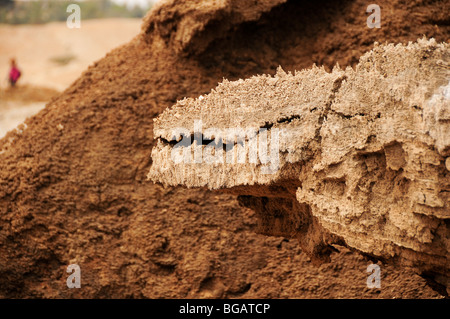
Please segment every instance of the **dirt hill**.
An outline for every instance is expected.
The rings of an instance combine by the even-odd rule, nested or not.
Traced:
[[[184,97],[197,97],[208,92],[224,78],[233,80],[259,74],[274,74],[279,64],[287,71],[309,68],[314,62],[330,70],[337,62],[342,66],[354,66],[361,55],[372,48],[374,41],[404,43],[425,36],[441,41],[449,41],[448,1],[379,1],[382,11],[382,28],[370,30],[366,24],[366,1],[261,1],[228,1],[211,4],[198,1],[167,1],[153,8],[144,21],[140,35],[127,44],[116,49],[87,69],[79,79],[47,105],[45,109],[26,122],[26,128],[7,134],[0,142],[0,297],[78,297],[155,298],[159,297],[330,298],[439,298],[439,294],[426,285],[425,280],[407,269],[397,269],[382,263],[382,289],[368,289],[366,268],[372,261],[343,247],[331,255],[331,263],[315,266],[294,241],[254,234],[257,222],[253,211],[239,205],[235,196],[173,187],[165,188],[147,181],[146,175],[152,163],[151,152],[153,145],[153,118]],[[67,265],[79,263],[82,273],[82,289],[66,288]]]

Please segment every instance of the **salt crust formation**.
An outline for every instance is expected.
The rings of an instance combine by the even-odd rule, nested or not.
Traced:
[[[148,175],[149,179],[166,185],[220,189],[239,195],[240,204],[255,210],[260,218],[259,231],[265,234],[298,238],[304,250],[317,259],[326,260],[333,244],[342,244],[366,254],[404,266],[412,267],[422,274],[449,288],[450,180],[450,45],[422,38],[415,43],[375,45],[374,49],[361,57],[356,69],[335,67],[329,74],[322,68],[315,67],[292,74],[279,69],[276,76],[262,75],[236,81],[223,81],[205,97],[182,99],[154,120],[154,137],[158,141],[152,152],[153,164]],[[252,145],[257,145],[261,155],[261,133],[267,134],[267,152],[274,144],[274,133],[278,136],[276,164],[270,172],[263,172],[269,166],[259,156],[256,162],[251,163]],[[238,128],[248,133],[244,136],[230,135],[230,128]],[[187,149],[189,156],[177,161],[174,155]],[[221,156],[220,160],[207,162],[205,154]],[[245,154],[245,161],[237,162],[237,154]]]

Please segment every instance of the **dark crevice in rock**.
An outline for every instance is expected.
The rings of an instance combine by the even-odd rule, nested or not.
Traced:
[[[288,117],[279,119],[276,123],[268,122],[266,122],[264,126],[261,127],[261,129],[265,129],[269,130],[276,124],[289,123],[296,119],[300,120],[301,118],[301,116],[299,115],[293,115]]]

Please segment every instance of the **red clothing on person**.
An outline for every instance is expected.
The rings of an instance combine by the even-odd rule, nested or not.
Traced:
[[[14,85],[20,77],[21,76],[21,72],[20,71],[17,67],[13,66],[10,71],[9,76],[9,80],[12,86],[13,85]]]

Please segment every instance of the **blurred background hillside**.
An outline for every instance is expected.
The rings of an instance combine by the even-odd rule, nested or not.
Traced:
[[[33,0],[27,1],[0,0],[0,138],[27,118],[35,114],[44,107],[51,97],[61,92],[80,76],[89,66],[116,47],[129,41],[139,33],[142,18],[151,7],[154,1],[148,0],[89,0],[85,1],[49,0]],[[81,28],[68,28],[66,22],[71,12],[67,13],[67,6],[73,3],[80,5],[81,21]],[[16,60],[18,67],[22,74],[15,87],[10,87],[8,81],[11,58]]]
[[[82,13],[82,20],[92,19],[109,18],[142,18],[155,1],[149,0],[93,0],[79,1],[57,0],[0,0],[0,23],[17,24],[38,24],[59,21],[65,21],[67,17],[66,9],[69,4],[75,3],[79,5]]]

